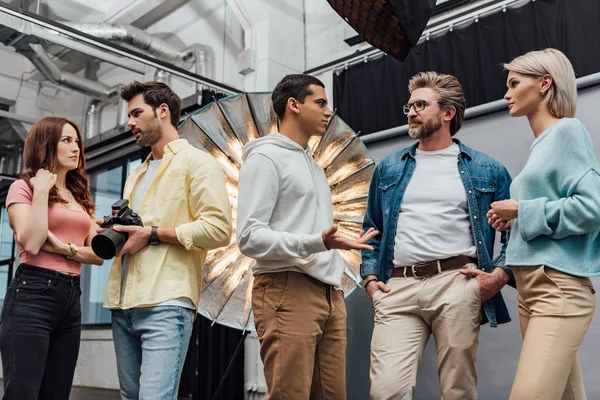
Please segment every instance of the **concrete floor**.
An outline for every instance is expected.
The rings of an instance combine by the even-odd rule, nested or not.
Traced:
[[[69,400],[120,400],[119,391],[115,390],[111,390],[92,388],[77,387],[73,387],[70,395]],[[3,382],[4,381],[0,380],[0,397],[4,394],[3,386]],[[188,398],[180,397],[179,396],[179,400],[185,400]]]
[[[91,388],[73,387],[69,400],[120,400],[119,392],[115,390],[108,390]]]
[[[91,388],[73,387],[71,393],[69,400],[120,400],[119,392],[115,390],[108,390]],[[3,386],[3,382],[0,380],[0,395],[4,394]]]
[[[71,396],[69,396],[69,400],[120,400],[119,391],[117,390],[95,389],[93,388],[75,387],[75,385],[71,391]],[[0,380],[0,396],[4,395],[4,386],[2,380]],[[187,397],[179,397],[179,400],[187,400]]]

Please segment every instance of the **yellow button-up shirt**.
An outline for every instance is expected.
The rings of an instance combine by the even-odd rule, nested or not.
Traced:
[[[230,202],[226,191],[224,174],[216,160],[210,155],[192,146],[184,138],[170,142],[165,146],[163,159],[156,177],[148,189],[140,210],[135,210],[140,215],[145,226],[157,226],[161,228],[174,228],[180,245],[167,244],[149,245],[130,256],[129,267],[122,300],[121,295],[121,256],[114,259],[110,273],[105,297],[104,306],[113,309],[125,309],[151,306],[176,298],[188,298],[198,308],[203,275],[202,271],[208,250],[225,246],[230,243],[232,230]],[[129,175],[124,188],[124,197],[132,204],[136,186],[141,176],[147,171],[151,154],[145,161]]]

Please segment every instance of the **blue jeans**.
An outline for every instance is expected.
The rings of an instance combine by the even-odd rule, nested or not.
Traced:
[[[113,337],[116,353],[118,373],[122,400],[177,400],[178,388],[196,313],[194,310],[176,306],[157,306],[152,307],[123,310],[112,310],[112,325]]]

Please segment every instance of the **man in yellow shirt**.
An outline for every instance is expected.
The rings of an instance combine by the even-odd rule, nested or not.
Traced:
[[[130,234],[127,241],[115,259],[110,272],[104,305],[111,309],[113,334],[122,399],[177,399],[178,386],[198,306],[202,280],[202,271],[208,250],[229,245],[231,237],[231,209],[225,186],[225,177],[217,161],[207,153],[195,148],[184,139],[180,139],[177,128],[181,109],[181,100],[166,84],[155,82],[141,83],[137,81],[121,88],[121,97],[128,102],[129,125],[139,146],[151,146],[151,153],[144,162],[129,175],[124,188],[124,198],[129,200],[131,208],[141,216],[144,226],[115,226],[114,230]]]

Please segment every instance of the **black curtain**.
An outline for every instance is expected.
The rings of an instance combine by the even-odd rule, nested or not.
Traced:
[[[551,47],[563,51],[571,61],[578,76],[585,76],[600,71],[600,37],[597,26],[600,19],[600,0],[536,0],[516,9],[508,9],[480,19],[461,29],[455,29],[438,38],[432,38],[415,47],[404,63],[388,56],[352,66],[334,77],[334,104],[340,117],[362,135],[406,124],[407,120],[401,109],[409,97],[407,86],[409,79],[418,72],[431,70],[456,75],[464,89],[468,108],[503,98],[506,90],[506,74],[502,69],[502,63],[509,62],[515,57],[530,51]]]
[[[179,396],[199,400],[244,400],[244,351],[243,340],[245,336],[242,331],[216,324],[212,325],[212,321],[198,314],[194,324],[194,328],[182,374],[179,391]],[[216,390],[221,385],[219,395],[215,397]],[[229,373],[225,373],[231,363]]]

